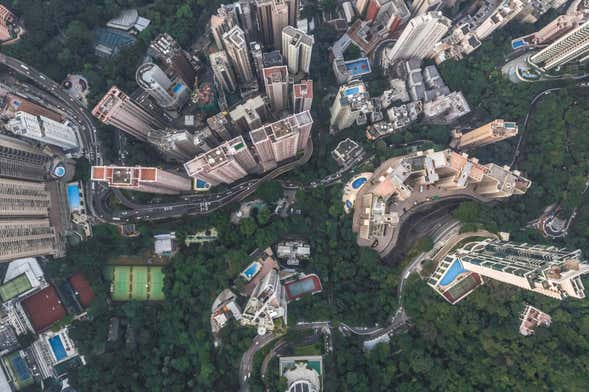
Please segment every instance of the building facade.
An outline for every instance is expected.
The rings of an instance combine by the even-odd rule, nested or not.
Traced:
[[[249,56],[248,45],[243,30],[238,26],[234,26],[231,30],[223,35],[223,41],[229,60],[232,65],[235,72],[242,83],[246,84],[250,82],[255,78]]]
[[[144,63],[137,69],[136,76],[136,80],[139,86],[153,98],[160,107],[167,110],[178,110],[187,102],[190,97],[190,90],[179,77],[172,77],[164,72],[160,67],[153,63]]]
[[[275,67],[263,68],[264,83],[266,94],[270,102],[270,106],[274,112],[279,112],[288,108],[288,99],[289,79],[288,68],[285,66],[279,66]]]
[[[589,53],[589,20],[583,24],[551,44],[537,53],[531,56],[529,60],[531,64],[543,70],[549,71],[557,67],[578,59],[580,62],[587,61]]]
[[[452,135],[453,139],[451,145],[460,150],[465,150],[477,148],[503,140],[517,135],[518,131],[518,125],[514,122],[507,122],[501,119],[497,119],[478,128],[465,133],[458,131],[453,131]]]
[[[147,136],[150,131],[164,127],[163,123],[155,118],[140,105],[128,96],[117,87],[113,86],[92,110],[92,114],[103,123],[116,127],[142,141],[147,141]]]
[[[385,53],[386,60],[390,63],[403,59],[408,59],[414,57],[419,59],[423,59],[429,56],[432,52],[434,44],[440,40],[448,31],[452,24],[451,20],[443,16],[441,12],[431,12],[415,17],[409,21],[403,32],[391,50]]]
[[[230,64],[227,55],[225,51],[219,51],[221,52],[210,53],[209,57],[212,70],[217,81],[224,90],[228,92],[234,92],[237,88],[237,82],[236,77]]]
[[[6,128],[15,134],[23,136],[41,143],[53,145],[61,148],[67,150],[77,149],[80,145],[75,131],[69,126],[63,123],[58,122],[46,117],[31,114],[26,112],[17,111],[14,118],[7,123]]]
[[[302,72],[307,74],[309,73],[314,39],[312,36],[306,34],[302,31],[290,26],[286,26],[282,31],[282,55],[286,60],[288,67],[290,73],[295,74]]]
[[[4,135],[0,135],[0,176],[5,177],[36,181],[42,181],[47,175],[50,163],[50,157],[37,148],[24,141]]]
[[[292,102],[292,109],[294,113],[299,113],[305,111],[311,110],[313,99],[313,80],[303,80],[299,83],[293,85]]]

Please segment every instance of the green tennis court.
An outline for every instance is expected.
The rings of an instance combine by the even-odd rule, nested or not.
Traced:
[[[140,301],[151,300],[163,300],[165,297],[163,291],[163,283],[164,275],[160,266],[122,266],[112,266],[106,267],[113,271],[111,272],[112,281],[112,299],[115,301],[121,301],[136,300]],[[109,276],[109,270],[105,270],[105,275]]]
[[[32,288],[31,283],[26,275],[27,274],[21,274],[4,284],[0,286],[0,296],[3,303],[27,291]]]
[[[148,272],[148,267],[138,267],[134,266],[132,269],[132,290],[131,295],[134,300],[148,300],[147,280]]]
[[[157,268],[158,267],[153,267],[150,271],[150,300],[162,300],[165,298],[163,290],[164,275],[161,267]]]

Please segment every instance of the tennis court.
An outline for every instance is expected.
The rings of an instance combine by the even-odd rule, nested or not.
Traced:
[[[10,354],[4,358],[4,362],[9,371],[12,375],[14,379],[16,385],[18,389],[23,388],[33,383],[34,380],[24,359],[20,356],[18,352],[13,352],[15,353]]]
[[[137,267],[132,267],[132,289],[131,295],[134,300],[148,300],[147,280],[148,272],[148,267],[139,266]]]
[[[112,279],[112,300],[117,301],[139,300],[137,301],[153,300],[157,301],[165,298],[163,290],[163,285],[164,275],[160,266],[109,266],[104,273]]]
[[[33,287],[25,273],[19,275],[13,279],[4,284],[0,286],[0,297],[3,303],[27,291]]]

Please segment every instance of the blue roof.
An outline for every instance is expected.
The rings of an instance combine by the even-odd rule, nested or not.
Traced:
[[[457,277],[459,275],[468,271],[464,269],[459,259],[455,259],[447,270],[443,277],[439,283],[442,286],[446,286],[453,282]]]
[[[107,48],[111,51],[110,55],[117,55],[120,50],[125,47],[133,45],[136,42],[137,38],[130,34],[126,32],[118,30],[107,28],[98,28],[95,32],[95,49],[97,49],[97,46],[102,46]],[[109,55],[102,51],[98,50],[99,54]]]

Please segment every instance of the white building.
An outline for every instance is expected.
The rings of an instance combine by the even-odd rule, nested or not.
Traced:
[[[251,295],[242,313],[240,321],[241,325],[246,326],[255,326],[259,335],[263,335],[274,330],[274,320],[282,318],[285,325],[287,321],[287,310],[286,293],[280,281],[279,271],[273,268],[257,285]]]
[[[452,24],[451,20],[443,16],[441,12],[429,12],[429,13],[417,16],[409,21],[403,32],[391,50],[385,52],[383,60],[389,64],[401,59],[407,59],[412,57],[423,59],[429,56],[432,52],[434,44],[440,40],[447,32]]]
[[[65,150],[75,149],[79,147],[79,142],[75,131],[70,126],[53,120],[43,116],[38,116],[22,111],[17,111],[14,118],[7,123],[6,128],[11,132],[42,143],[57,146]]]
[[[310,69],[310,65],[314,40],[313,36],[305,34],[304,32],[291,26],[286,26],[282,31],[282,53],[287,62],[288,67],[290,74],[296,74],[300,72],[308,74]]]
[[[187,102],[190,97],[190,90],[179,77],[171,78],[158,66],[153,63],[145,63],[138,68],[136,74],[136,80],[139,86],[155,99],[158,105],[167,110],[178,110]]]
[[[577,59],[581,62],[589,60],[589,20],[587,22],[570,32],[539,52],[530,57],[530,63],[544,70],[550,70],[559,66],[570,62]]]

